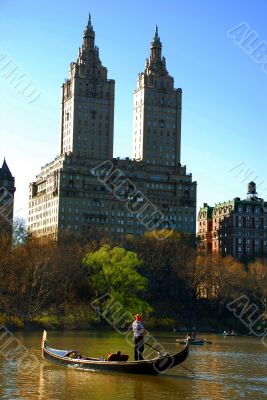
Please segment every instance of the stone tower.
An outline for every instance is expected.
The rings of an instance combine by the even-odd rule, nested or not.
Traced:
[[[99,49],[95,45],[95,33],[91,21],[91,16],[89,15],[88,23],[83,35],[83,43],[81,48],[79,48],[77,62],[71,62],[70,67],[69,78],[62,86],[61,138],[61,154],[71,153],[75,156],[93,159],[112,159],[113,153],[114,104],[115,81],[107,79],[107,68],[102,66],[99,54]]]
[[[195,234],[196,205],[197,185],[180,161],[181,115],[181,89],[174,89],[173,79],[167,72],[165,60],[161,55],[161,44],[157,28],[151,46],[151,53],[144,72],[139,74],[138,87],[135,92],[133,160],[113,158],[114,80],[107,80],[107,70],[101,65],[98,49],[95,45],[95,35],[90,18],[83,35],[83,45],[79,50],[77,62],[71,63],[69,79],[62,86],[62,115],[61,154],[43,167],[30,186],[29,203],[29,229],[35,236],[50,236],[57,239],[64,232],[91,236],[108,234],[115,238],[128,234],[141,235],[150,230],[173,229],[187,233]],[[116,173],[136,188],[137,199],[133,196],[126,197],[127,201],[136,202],[138,211],[131,210],[114,191],[117,182]],[[101,176],[94,173],[106,161],[114,169],[103,185]],[[106,185],[113,181],[112,189]],[[105,179],[110,174],[106,171]],[[123,185],[120,190],[125,190]]]
[[[181,129],[182,89],[174,89],[174,79],[169,74],[166,68],[166,59],[161,55],[162,47],[157,26],[150,48],[150,58],[146,60],[146,64],[144,72],[138,74],[137,88],[134,93],[133,133],[132,154],[133,159],[142,160],[149,164],[157,164],[170,166],[174,166],[180,163]]]
[[[0,232],[4,231],[7,232],[12,232],[13,217],[14,207],[14,194],[16,189],[15,186],[15,180],[10,171],[5,159],[4,158],[3,164],[1,169],[0,167]]]

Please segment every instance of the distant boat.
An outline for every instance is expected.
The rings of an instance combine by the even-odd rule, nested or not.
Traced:
[[[223,334],[223,336],[237,336],[237,332],[233,331],[224,331]]]
[[[72,350],[62,350],[50,348],[47,343],[47,334],[44,330],[41,348],[42,348],[42,354],[43,358],[47,359],[63,366],[71,367],[91,371],[104,371],[128,373],[156,375],[169,369],[185,361],[189,352],[189,346],[187,342],[183,349],[173,354],[161,354],[153,359],[138,361],[108,361],[101,358],[85,357],[81,355],[78,351]]]
[[[188,341],[189,345],[204,345],[204,343],[212,343],[210,342],[206,342],[206,340],[202,340],[190,339]],[[180,344],[186,344],[187,340],[188,339],[176,339],[176,343],[177,342]]]

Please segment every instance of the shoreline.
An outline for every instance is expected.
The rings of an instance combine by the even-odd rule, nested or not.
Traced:
[[[116,330],[114,327],[107,324],[99,323],[96,321],[92,322],[88,321],[76,321],[68,322],[63,319],[54,324],[47,321],[46,323],[37,320],[33,321],[27,321],[13,317],[5,316],[5,318],[0,318],[0,325],[5,327],[12,332],[42,332],[42,330],[63,332],[70,331],[100,331],[115,332]],[[185,334],[190,331],[194,331],[201,335],[206,334],[218,334],[222,335],[223,331],[228,329],[229,325],[233,331],[234,329],[238,334],[238,336],[248,336],[253,337],[254,335],[249,333],[248,329],[243,324],[237,324],[234,318],[231,325],[229,320],[220,323],[217,328],[214,328],[207,323],[207,321],[201,323],[201,319],[197,324],[195,324],[189,328],[185,323],[181,322],[180,326],[174,325],[167,325],[159,320],[152,320],[152,324],[148,317],[145,323],[146,330],[155,332],[160,331],[171,332],[174,334]],[[126,331],[130,328],[131,330],[131,324],[129,328],[125,327],[119,327],[120,331]]]

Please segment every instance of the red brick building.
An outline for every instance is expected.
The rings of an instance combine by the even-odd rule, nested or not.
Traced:
[[[231,255],[241,260],[248,260],[256,258],[263,258],[267,257],[267,202],[257,196],[256,185],[254,182],[249,182],[248,187],[247,199],[242,200],[237,197],[230,201],[216,204],[212,207],[205,203],[198,213],[198,235],[200,242],[200,248],[225,255]]]

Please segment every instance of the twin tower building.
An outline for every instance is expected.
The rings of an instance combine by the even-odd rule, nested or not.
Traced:
[[[61,142],[60,155],[51,162],[42,167],[41,172],[30,185],[29,213],[28,222],[30,231],[37,236],[51,236],[56,238],[63,232],[67,232],[87,235],[93,232],[106,232],[117,237],[129,234],[140,235],[149,230],[158,231],[166,228],[194,234],[196,230],[196,182],[192,182],[192,175],[186,173],[186,167],[180,164],[181,144],[182,89],[174,89],[174,79],[167,71],[165,59],[162,55],[162,47],[157,27],[150,48],[150,55],[146,62],[144,72],[138,74],[137,87],[134,93],[132,151],[132,159],[113,158],[115,81],[107,77],[107,68],[102,65],[99,54],[99,49],[95,45],[95,33],[89,16],[88,24],[83,34],[83,44],[79,49],[77,61],[70,64],[69,77],[62,86],[61,121]]]

